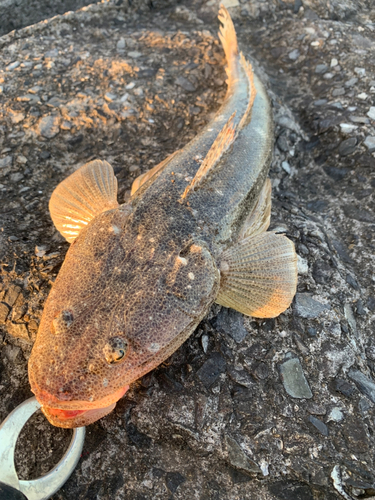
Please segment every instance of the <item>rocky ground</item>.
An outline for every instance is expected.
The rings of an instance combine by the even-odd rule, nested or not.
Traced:
[[[82,457],[72,477],[52,499],[203,499],[319,500],[375,498],[374,446],[375,442],[375,297],[374,290],[375,218],[375,16],[368,1],[324,1],[267,2],[246,0],[231,9],[243,51],[251,58],[272,99],[275,119],[275,152],[270,174],[273,185],[272,227],[284,230],[295,243],[300,258],[298,292],[292,307],[275,320],[254,320],[215,305],[190,339],[168,361],[134,385],[112,413],[89,427]],[[31,395],[27,377],[27,362],[46,298],[69,247],[54,229],[48,214],[48,201],[53,188],[77,167],[96,157],[112,163],[120,184],[119,201],[127,200],[133,179],[191,140],[218,108],[226,92],[223,54],[217,39],[217,2],[136,1],[129,7],[126,2],[102,3],[0,37],[0,256],[2,262],[0,292],[0,422],[17,405]],[[22,478],[32,478],[49,471],[69,442],[69,431],[51,427],[40,413],[24,429],[17,450],[17,468]]]

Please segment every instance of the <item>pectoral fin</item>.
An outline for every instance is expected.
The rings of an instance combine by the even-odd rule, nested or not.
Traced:
[[[58,185],[52,194],[49,204],[50,214],[54,224],[60,233],[65,237],[68,242],[73,242],[84,227],[97,215],[105,211],[118,207],[117,196],[117,180],[110,164],[104,161],[96,160],[84,165]]]
[[[297,280],[297,256],[292,242],[284,236],[270,232],[264,232],[253,236],[246,238],[222,254],[220,266],[221,278],[220,289],[216,302],[226,307],[230,307],[247,315],[260,318],[269,318],[276,317],[288,308],[291,303],[296,292]]]

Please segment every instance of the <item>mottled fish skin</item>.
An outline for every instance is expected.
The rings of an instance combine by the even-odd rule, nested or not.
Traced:
[[[269,169],[273,144],[273,125],[269,101],[263,86],[238,53],[233,25],[226,10],[221,8],[220,19],[224,24],[222,39],[228,60],[228,93],[225,101],[215,118],[191,143],[164,162],[162,167],[133,194],[129,204],[116,207],[114,197],[103,205],[111,208],[74,227],[74,221],[69,225],[79,234],[72,244],[46,303],[36,342],[29,363],[29,374],[31,386],[50,422],[61,427],[76,427],[89,424],[109,412],[131,383],[158,365],[175,351],[195,329],[219,294],[223,273],[229,272],[229,263],[221,262],[226,250],[236,243],[249,213],[255,209]],[[224,128],[226,145],[215,157],[215,140]],[[214,158],[205,170],[204,160]],[[237,254],[233,252],[226,260],[231,262]],[[244,249],[250,244],[245,239]]]

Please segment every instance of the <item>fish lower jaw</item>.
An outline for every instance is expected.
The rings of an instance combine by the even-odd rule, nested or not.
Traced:
[[[65,428],[73,428],[82,427],[90,424],[110,413],[116,407],[116,402],[104,408],[98,408],[86,410],[65,410],[46,407],[48,406],[42,406],[41,410],[51,424],[58,427]]]

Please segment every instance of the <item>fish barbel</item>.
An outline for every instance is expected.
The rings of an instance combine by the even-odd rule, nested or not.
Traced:
[[[226,56],[228,91],[224,102],[214,119],[186,146],[134,181],[130,201],[122,206],[117,203],[117,182],[111,166],[105,161],[95,160],[83,166],[57,186],[50,199],[50,213],[55,226],[71,245],[47,300],[29,363],[29,377],[32,389],[50,423],[62,427],[79,427],[93,422],[110,412],[131,383],[163,362],[189,337],[214,302],[257,318],[276,317],[289,306],[295,294],[297,281],[297,259],[293,243],[283,235],[268,231],[271,206],[271,184],[267,177],[273,148],[273,123],[270,105],[265,89],[238,48],[234,26],[227,10],[221,6],[219,13],[221,28],[219,34]]]

